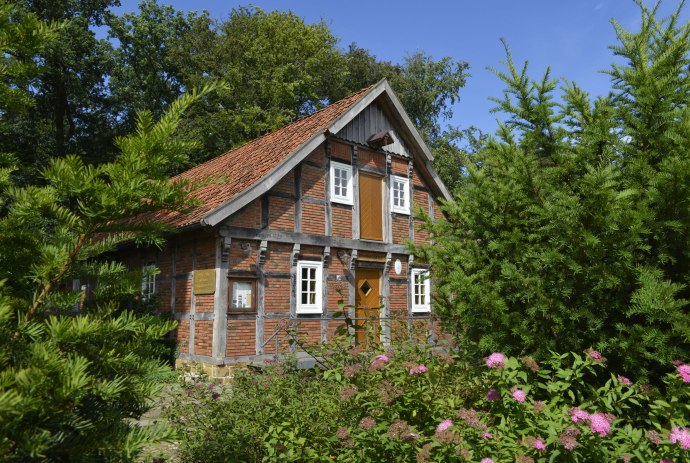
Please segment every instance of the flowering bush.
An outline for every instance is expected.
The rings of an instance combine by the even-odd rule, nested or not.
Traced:
[[[685,380],[682,362],[656,388],[608,373],[603,355],[597,352],[555,355],[541,366],[529,357],[515,358],[493,353],[480,364],[451,354],[451,346],[430,348],[409,343],[377,353],[363,351],[341,343],[339,349],[328,348],[316,354],[324,368],[308,372],[288,370],[239,374],[227,397],[206,398],[214,403],[214,413],[235,417],[232,426],[222,426],[222,433],[214,434],[206,423],[197,430],[204,442],[217,440],[251,447],[252,453],[232,453],[246,461],[406,461],[418,463],[455,461],[512,462],[677,462],[690,461],[690,386]],[[199,454],[187,461],[200,461],[209,455]]]

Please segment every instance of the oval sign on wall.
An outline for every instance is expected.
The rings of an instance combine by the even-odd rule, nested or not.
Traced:
[[[400,260],[401,259],[396,259],[394,265],[394,269],[397,275],[400,275],[402,270],[402,264]]]

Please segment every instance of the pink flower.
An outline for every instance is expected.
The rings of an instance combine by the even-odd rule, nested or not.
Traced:
[[[681,377],[683,381],[687,383],[690,382],[690,365],[684,364],[678,366],[676,370]]]
[[[679,443],[682,449],[690,449],[690,430],[687,428],[676,427],[672,429],[670,434],[669,439],[672,444]]]
[[[414,367],[410,368],[409,373],[410,375],[414,375],[426,373],[429,369],[425,366],[423,365],[419,365]]]
[[[371,364],[369,368],[369,371],[376,371],[382,369],[390,360],[390,358],[384,354],[380,354],[375,357]]]
[[[587,412],[578,408],[570,408],[569,412],[571,416],[571,420],[575,423],[579,421],[581,421],[588,420],[590,416]]]
[[[629,378],[622,376],[619,375],[618,378],[617,378],[620,383],[624,385],[632,385],[632,381]]]
[[[520,389],[514,387],[511,391],[513,397],[516,401],[521,403],[525,401],[526,397],[526,393]]]
[[[613,417],[610,415],[602,413],[596,413],[589,415],[590,426],[592,433],[598,433],[602,437],[606,437],[610,430],[611,425],[611,421],[613,421]]]
[[[453,422],[449,419],[444,419],[438,426],[436,432],[438,433],[442,432],[446,430],[450,427],[453,426]]]
[[[481,460],[481,463],[494,463],[492,459],[490,458],[485,458]]]
[[[486,433],[483,433],[482,437],[485,439],[492,439],[493,437],[494,436],[490,433],[488,432],[484,432]]]
[[[506,357],[501,353],[495,352],[490,355],[486,360],[486,365],[490,368],[503,367],[505,364]]]
[[[671,459],[664,459],[660,460],[660,463],[673,463],[675,462]]]
[[[494,389],[491,389],[487,391],[486,395],[486,399],[489,401],[495,401],[500,399],[500,395],[499,392]]]
[[[591,351],[590,354],[589,354],[592,359],[594,359],[598,360],[602,358],[602,354],[600,352],[596,351]]]
[[[546,447],[544,443],[541,439],[536,439],[532,445],[533,448],[537,450],[542,451],[546,450]]]

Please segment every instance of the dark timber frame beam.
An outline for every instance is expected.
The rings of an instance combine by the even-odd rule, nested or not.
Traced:
[[[408,254],[405,245],[349,239],[340,237],[310,234],[272,230],[263,230],[226,226],[222,226],[219,231],[220,235],[232,238],[273,242],[317,246],[365,251],[399,254]]]

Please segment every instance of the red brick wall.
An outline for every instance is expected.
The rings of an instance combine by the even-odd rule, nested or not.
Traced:
[[[264,352],[268,354],[275,354],[276,339],[277,337],[278,345],[278,353],[284,353],[290,350],[289,338],[284,329],[280,329],[280,333],[264,346]],[[266,319],[264,323],[264,338],[267,339],[277,331],[281,326],[281,320],[276,320]]]
[[[332,232],[333,236],[348,238],[352,238],[352,213],[353,209],[352,206],[342,205],[335,203],[331,203],[332,227]]]
[[[301,178],[302,182],[302,196],[321,199],[325,199],[325,169],[312,166],[303,163],[302,168],[302,174]]]
[[[323,205],[306,202],[302,202],[302,232],[309,234],[317,234],[321,235],[325,234],[325,209]]]
[[[199,320],[195,320],[194,323],[195,334],[194,341],[194,354],[199,355],[212,356],[213,321]]]
[[[315,345],[321,342],[321,323],[319,319],[314,320],[301,320],[296,326],[296,332],[299,342],[305,345]]]
[[[393,174],[402,176],[406,177],[408,173],[408,161],[396,158],[392,158],[391,163],[391,169]]]
[[[323,248],[318,246],[311,246],[303,245],[300,249],[300,255],[302,258],[307,257],[314,259],[315,258],[321,258],[323,254]]]
[[[265,312],[280,312],[289,313],[290,309],[290,288],[291,280],[286,278],[278,278],[269,277],[265,278],[264,303]]]
[[[216,268],[216,239],[215,235],[207,232],[202,232],[198,234],[198,238],[196,241],[196,248],[195,269],[199,270],[202,269],[212,269]]]
[[[323,164],[325,159],[325,148],[323,144],[322,144],[311,153],[307,158],[307,160],[320,164]]]
[[[256,199],[229,218],[228,224],[231,226],[249,228],[261,228],[261,199]]]
[[[240,320],[230,319],[227,323],[226,356],[232,357],[235,356],[244,356],[255,355],[256,351],[256,320]]]
[[[352,146],[347,144],[337,142],[333,141],[335,142],[331,142],[331,156],[335,161],[340,160],[351,161],[352,157]]]
[[[180,352],[189,353],[189,336],[190,332],[189,327],[189,320],[180,320],[177,327],[175,331],[175,337],[177,341],[178,349]]]
[[[290,260],[293,247],[291,244],[288,244],[269,242],[267,249],[264,266],[264,271],[269,272],[287,272],[290,270],[291,264]]]
[[[177,279],[176,283],[175,294],[176,292],[175,311],[178,312],[189,312],[191,307],[192,289],[192,280],[191,278],[184,280]]]
[[[441,206],[437,200],[433,198],[433,206],[434,218],[437,220],[444,218],[443,213],[441,210]]]
[[[294,200],[285,198],[275,197],[269,197],[269,215],[268,228],[276,230],[290,231],[294,231]]]
[[[294,195],[295,190],[294,185],[294,171],[291,171],[276,184],[271,191],[280,192],[287,194]]]
[[[215,304],[214,303],[214,294],[209,295],[203,294],[205,295],[195,295],[195,306],[196,312],[213,312]]]
[[[421,208],[426,212],[428,212],[428,198],[429,196],[427,192],[416,189],[413,190],[413,205],[414,209]],[[415,244],[424,244],[429,242],[429,234],[426,230],[422,230],[423,221],[416,218],[414,220],[415,229],[414,238]]]
[[[341,260],[338,254],[343,251],[348,255],[350,254],[351,250],[336,248],[331,248],[329,260],[328,271],[329,275],[339,275],[343,276],[347,275],[348,271],[345,265]]]
[[[386,168],[386,158],[384,154],[369,151],[361,149],[358,152],[358,165],[372,167],[383,170]]]
[[[235,270],[256,271],[257,253],[259,245],[257,241],[233,239],[231,242],[228,265],[229,270]]]
[[[393,213],[391,222],[392,228],[392,233],[393,243],[398,244],[402,244],[406,243],[409,239],[409,216],[403,214],[399,214]]]
[[[415,167],[413,170],[413,176],[412,181],[413,179],[413,185],[422,187],[426,186],[424,182],[421,178],[418,173],[418,171]]]

